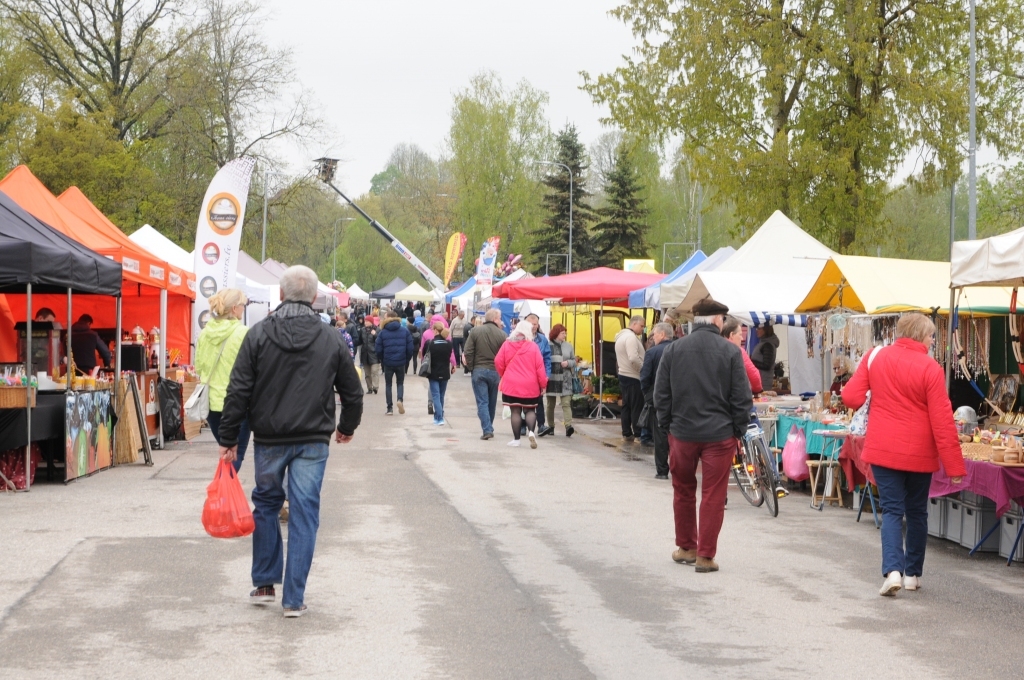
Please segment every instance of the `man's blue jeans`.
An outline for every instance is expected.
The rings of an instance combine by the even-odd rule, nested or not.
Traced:
[[[496,406],[500,377],[496,370],[479,368],[472,371],[471,381],[477,405],[478,416],[484,434],[493,433],[493,424],[496,413]]]
[[[433,404],[434,416],[435,422],[441,422],[444,418],[444,401],[448,380],[432,380],[429,381],[429,390],[431,399]]]
[[[394,379],[397,385],[397,400],[401,402],[404,401],[404,379],[407,366],[392,366],[384,365],[383,368],[386,386],[386,405],[388,410],[393,409],[392,392],[392,379]]]
[[[875,465],[871,465],[879,493],[882,515],[881,539],[882,543],[882,570],[884,576],[895,570],[905,576],[921,576],[922,574],[928,535],[927,531],[928,495],[932,474],[907,472]],[[903,521],[906,516],[906,541],[904,550]]]
[[[303,604],[306,582],[313,556],[319,524],[320,494],[329,447],[327,443],[311,443],[280,445],[262,445],[258,443],[254,444],[255,486],[253,493],[255,529],[253,536],[252,582],[255,587],[282,583],[282,573],[284,586],[282,603],[285,608],[297,608]],[[285,500],[284,479],[287,470],[289,508],[288,527],[289,532],[287,566],[285,570],[279,514]]]
[[[236,458],[236,460],[232,463],[237,473],[240,469],[243,461],[249,444],[250,434],[250,428],[247,418],[242,420],[239,430]],[[211,431],[218,443],[220,443],[219,432],[222,412],[210,411],[206,419]]]

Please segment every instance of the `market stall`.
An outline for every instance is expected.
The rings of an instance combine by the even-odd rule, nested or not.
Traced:
[[[385,286],[369,293],[370,298],[378,300],[393,299],[396,293],[406,288],[408,284],[398,277],[396,277]]]
[[[109,405],[110,392],[75,382],[69,372],[51,391],[43,391],[50,383],[50,378],[37,375],[33,343],[38,331],[52,335],[52,325],[34,327],[35,295],[59,295],[64,304],[55,309],[58,317],[66,309],[65,322],[71,318],[73,293],[115,297],[119,313],[122,272],[121,265],[94,252],[35,218],[5,194],[0,191],[0,292],[7,295],[0,307],[0,346],[6,351],[19,345],[13,328],[12,299],[18,302],[26,317],[21,385],[0,387],[0,452],[25,445],[23,469],[25,490],[30,489],[32,478],[32,442],[44,441],[66,442],[66,474],[71,478],[105,467],[110,449],[109,409],[69,412],[68,407],[77,404],[79,393],[104,394]],[[44,402],[46,417],[33,422],[33,410]],[[70,355],[70,334],[64,333],[64,342]],[[9,489],[8,480],[0,479],[0,488]],[[64,406],[65,418],[60,418],[61,401]],[[84,437],[80,436],[83,423],[86,427]],[[78,448],[71,446],[71,442],[81,442]],[[80,462],[77,453],[85,453]]]
[[[692,268],[676,276],[674,271],[665,280],[650,288],[658,290],[656,300],[645,293],[645,300],[657,302],[656,307],[663,309],[675,309],[683,300],[698,273],[713,271],[736,253],[735,249],[730,246],[726,246],[718,249],[710,256]]]
[[[359,287],[357,283],[354,283],[346,289],[351,300],[369,301],[369,294]]]
[[[628,305],[634,308],[660,308],[660,293],[662,285],[669,284],[681,278],[688,272],[696,268],[708,259],[703,251],[697,250],[685,261],[656,284],[629,292]]]
[[[394,293],[394,299],[398,301],[405,301],[424,302],[428,303],[437,301],[437,296],[425,289],[416,282],[414,282],[401,290]]]

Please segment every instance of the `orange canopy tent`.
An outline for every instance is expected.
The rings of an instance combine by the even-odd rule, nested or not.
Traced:
[[[122,316],[125,329],[139,326],[146,330],[161,326],[161,299],[166,290],[166,326],[162,335],[166,348],[179,349],[184,357],[190,357],[192,303],[195,297],[194,275],[172,267],[132,241],[114,225],[76,188],[68,189],[59,200],[24,166],[18,166],[0,181],[0,189],[30,214],[85,246],[122,264]],[[95,328],[113,328],[116,323],[116,306],[111,299],[98,296],[78,296],[75,300],[72,316],[76,318],[85,312],[92,315]],[[61,295],[34,295],[33,300],[34,313],[44,306],[56,312],[57,320],[69,327],[75,319],[66,319],[66,297]],[[22,321],[25,311],[23,304],[9,304],[0,299],[0,317],[9,315],[16,321]]]

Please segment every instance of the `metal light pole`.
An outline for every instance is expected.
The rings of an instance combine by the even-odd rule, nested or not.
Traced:
[[[973,240],[977,238],[976,222],[977,214],[976,180],[976,152],[977,148],[976,135],[976,33],[975,0],[970,0],[969,7],[970,16],[969,57],[969,194],[968,217],[968,239]]]
[[[533,163],[539,165],[546,165],[559,166],[566,169],[569,175],[569,182],[570,186],[569,197],[569,237],[568,244],[567,273],[572,273],[572,262],[573,212],[573,171],[568,165],[558,162],[533,160]]]
[[[336,261],[337,239],[338,224],[339,222],[355,220],[355,217],[341,217],[334,221],[334,248],[332,252],[332,283],[337,280],[336,273]]]
[[[264,196],[263,209],[263,224],[262,239],[261,264],[266,261],[267,226],[268,206],[268,194],[269,176],[276,176],[280,177],[284,176],[281,172],[268,171],[264,173],[264,183],[263,192]]]

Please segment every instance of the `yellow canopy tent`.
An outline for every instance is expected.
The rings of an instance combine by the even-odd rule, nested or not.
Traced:
[[[892,313],[914,311],[929,313],[937,307],[940,314],[948,315],[950,295],[950,265],[946,262],[940,262],[856,256],[835,255],[830,258],[810,291],[795,311],[801,313],[821,311],[840,306],[862,313]],[[1004,315],[1008,313],[1011,292],[1004,288],[976,288],[965,292],[959,303],[960,314],[989,315]]]
[[[425,289],[414,281],[412,284],[394,294],[395,300],[404,301],[408,301],[431,302],[437,299],[435,295]]]

